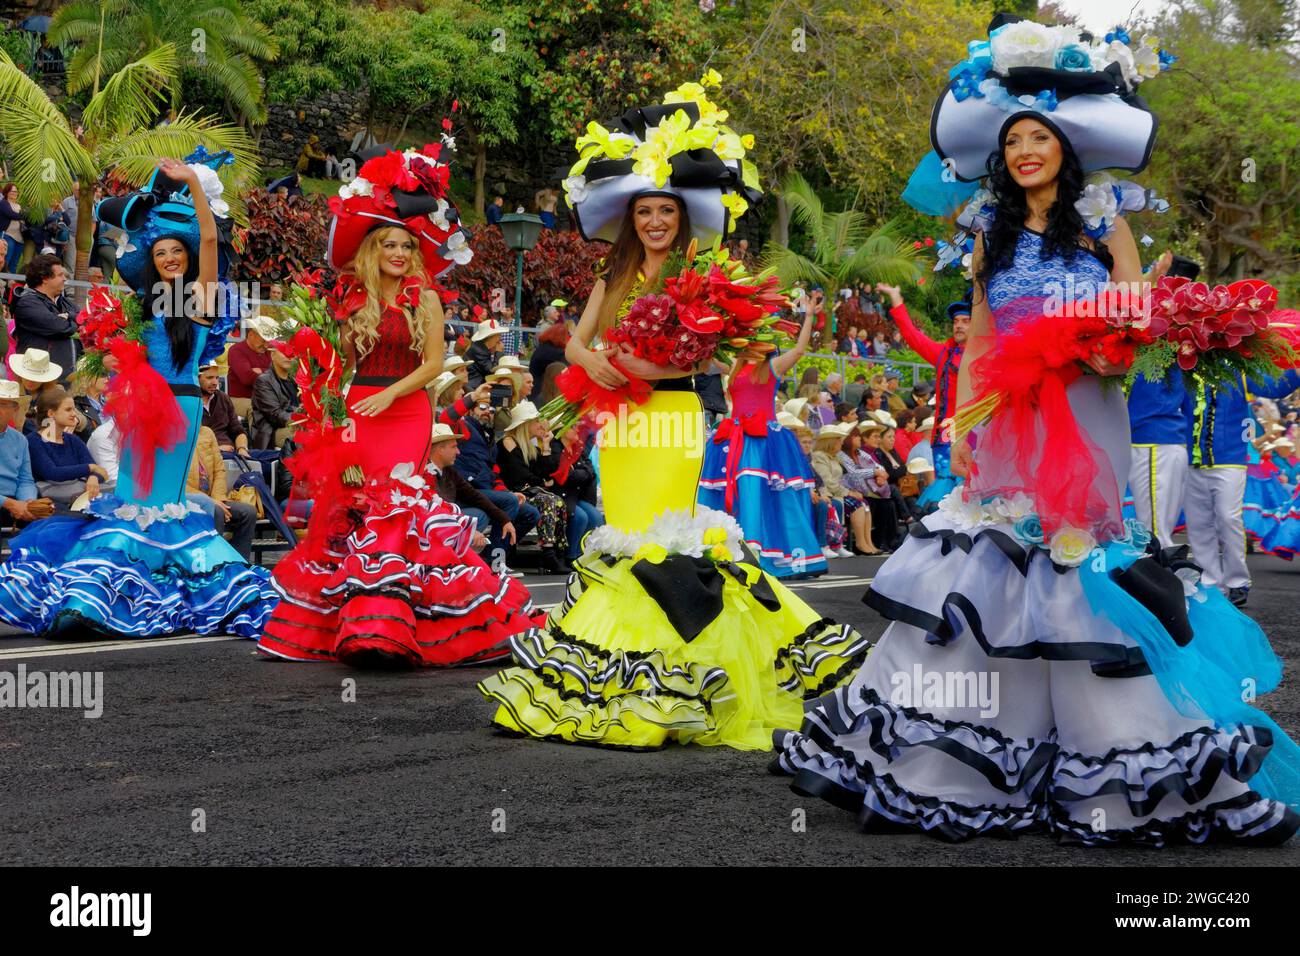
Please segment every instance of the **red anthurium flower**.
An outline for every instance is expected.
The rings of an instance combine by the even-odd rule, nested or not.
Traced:
[[[405,175],[405,163],[402,154],[393,151],[389,151],[382,155],[369,159],[362,166],[358,172],[358,176],[374,184],[377,188],[382,186],[387,190],[391,190],[401,176]]]

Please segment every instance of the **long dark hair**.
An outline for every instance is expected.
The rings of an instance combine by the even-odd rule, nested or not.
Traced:
[[[1029,212],[1025,189],[1016,182],[1006,164],[1004,143],[1008,131],[1014,123],[1009,121],[1003,131],[998,149],[991,153],[987,161],[988,185],[997,208],[991,227],[984,234],[984,253],[976,279],[984,290],[995,273],[1012,266],[1016,248]],[[1059,255],[1069,263],[1080,253],[1087,254],[1088,248],[1084,243],[1084,223],[1075,206],[1084,189],[1084,173],[1080,160],[1070,144],[1054,127],[1044,124],[1061,145],[1062,163],[1057,179],[1057,196],[1048,213],[1040,254],[1044,260]],[[1093,251],[1110,269],[1114,259],[1099,242]]]
[[[158,239],[150,248],[144,275],[143,308],[146,319],[156,315],[155,306],[160,298],[163,304],[162,317],[168,337],[175,371],[184,371],[192,356],[194,341],[193,323],[187,312],[199,271],[198,257],[187,247],[187,268],[181,280],[172,280],[172,289],[164,291],[164,283],[153,260],[153,246],[163,239]]]
[[[597,320],[597,333],[602,334],[615,324],[620,307],[636,282],[637,273],[645,258],[645,249],[637,233],[633,212],[636,202],[646,196],[640,195],[631,199],[619,233],[599,274],[606,282],[605,296]],[[688,210],[684,202],[675,196],[669,196],[679,208],[679,226],[672,248],[686,254],[691,240],[691,228]]]

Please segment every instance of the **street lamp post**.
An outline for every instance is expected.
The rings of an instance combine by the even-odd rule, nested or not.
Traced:
[[[499,222],[507,247],[517,252],[516,286],[515,291],[515,320],[522,323],[522,286],[524,253],[534,247],[540,235],[543,223],[539,216],[525,213],[511,213],[503,216]]]

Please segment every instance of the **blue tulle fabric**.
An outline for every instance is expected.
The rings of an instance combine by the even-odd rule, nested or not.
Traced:
[[[932,447],[933,464],[935,469],[935,478],[922,492],[917,501],[918,507],[924,510],[934,507],[958,485],[962,483],[962,479],[952,474],[950,466],[950,445],[935,443]]]
[[[979,182],[962,182],[946,169],[937,153],[931,150],[923,157],[914,170],[900,198],[924,214],[946,218],[955,214],[971,197],[979,187]]]
[[[734,516],[744,531],[745,539],[759,555],[762,569],[773,576],[783,577],[824,572],[828,567],[814,529],[811,491],[815,483],[811,469],[794,433],[771,421],[766,437],[745,436],[737,472]],[[716,444],[711,440],[706,443],[698,503],[716,511],[725,511],[726,466],[729,443]]]
[[[1196,636],[1186,647],[1179,647],[1156,617],[1112,579],[1109,572],[1127,568],[1144,554],[1124,543],[1112,542],[1092,554],[1079,568],[1083,589],[1093,613],[1103,615],[1135,641],[1169,701],[1184,717],[1208,717],[1221,729],[1242,725],[1267,728],[1273,735],[1273,746],[1261,769],[1250,783],[1259,794],[1294,807],[1300,804],[1300,747],[1266,714],[1242,699],[1275,690],[1282,677],[1282,665],[1257,623],[1233,607],[1218,590],[1197,583],[1187,602],[1189,622]]]
[[[218,533],[207,513],[186,511],[182,517],[156,520],[143,529],[136,521],[112,516],[125,503],[112,496],[102,496],[93,502],[94,512],[82,515],[57,515],[32,524],[12,541],[12,553],[0,576],[0,620],[38,634],[49,634],[77,624],[127,636],[159,636],[187,632],[258,638],[278,598],[266,570],[249,565]]]

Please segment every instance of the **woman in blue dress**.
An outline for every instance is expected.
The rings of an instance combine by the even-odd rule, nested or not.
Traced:
[[[184,432],[171,447],[143,447],[130,436],[156,408],[135,407],[133,414],[116,416],[123,447],[116,493],[95,498],[86,513],[58,515],[36,522],[13,540],[11,557],[0,568],[0,620],[39,635],[57,636],[79,627],[126,636],[159,636],[188,632],[258,637],[277,599],[267,571],[250,565],[214,530],[212,518],[186,498],[186,483],[203,414],[197,379],[198,369],[218,357],[238,315],[237,301],[219,273],[226,259],[210,200],[219,201],[219,181],[204,162],[222,162],[200,152],[194,165],[163,159],[149,189],[101,209],[101,219],[120,214],[131,239],[118,262],[118,272],[141,298],[148,364],[161,376],[184,418]],[[153,204],[141,223],[139,208]],[[114,409],[111,382],[108,410]]]
[[[953,463],[969,482],[951,493],[877,572],[864,601],[891,622],[854,681],[808,707],[801,731],[776,734],[778,767],[794,776],[793,788],[854,812],[862,829],[914,830],[954,841],[985,834],[1051,833],[1063,841],[1091,845],[1228,839],[1255,844],[1281,844],[1300,827],[1297,748],[1271,718],[1240,700],[1246,676],[1268,691],[1280,680],[1280,665],[1257,626],[1199,580],[1199,570],[1177,554],[1149,546],[1150,532],[1120,516],[1120,498],[1129,466],[1128,422],[1122,389],[1104,381],[1125,371],[1096,354],[1059,392],[1044,385],[1020,415],[995,415],[975,443],[954,442]],[[1067,74],[1046,67],[1056,109],[1026,109],[1032,90],[996,103],[996,91],[984,86],[985,101],[944,92],[932,126],[935,150],[944,156],[984,154],[997,213],[977,241],[971,339],[959,376],[958,406],[991,384],[979,376],[1015,338],[1063,321],[1062,305],[1099,294],[1104,283],[1138,281],[1141,271],[1133,235],[1121,218],[1095,239],[1086,233],[1078,202],[1085,171],[1109,167],[1141,169],[1153,143],[1155,122],[1124,88],[1102,93],[1121,73]],[[1084,482],[1063,487],[1040,479],[1056,436],[1075,433]],[[957,162],[958,175],[979,176],[978,164]]]
[[[827,563],[813,525],[812,491],[816,482],[795,434],[775,420],[775,398],[779,383],[806,351],[811,333],[812,310],[808,308],[794,348],[770,359],[762,355],[740,357],[728,382],[731,409],[706,444],[698,495],[699,505],[735,516],[744,533],[744,539],[758,557],[763,570],[777,578],[807,577],[826,573]]]

